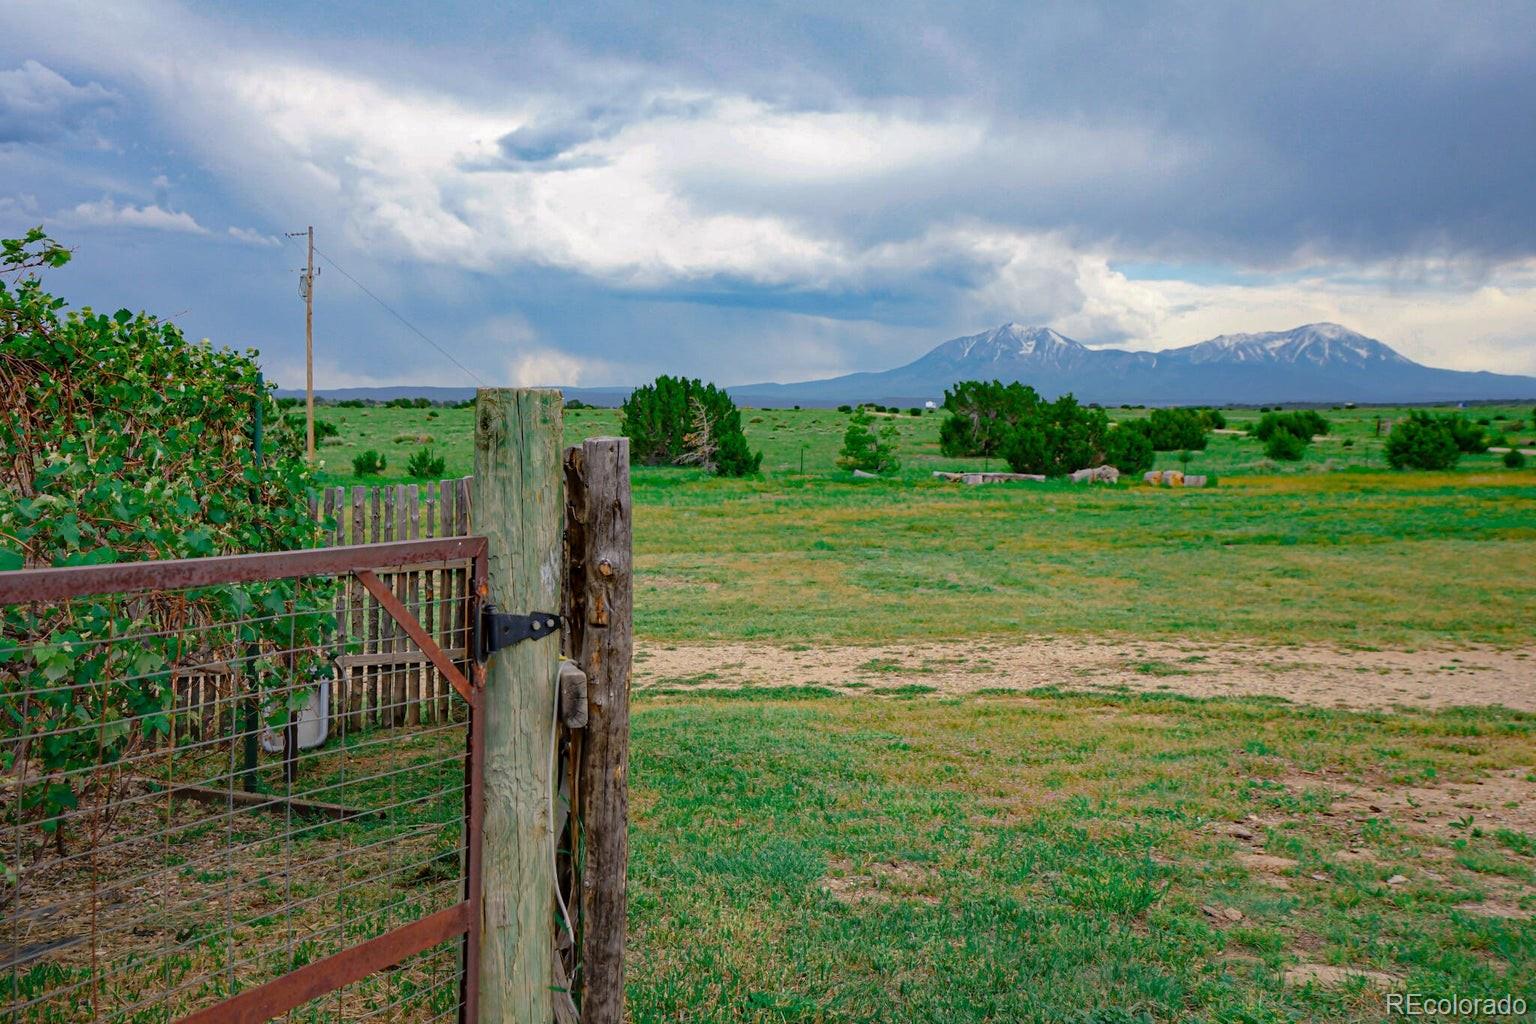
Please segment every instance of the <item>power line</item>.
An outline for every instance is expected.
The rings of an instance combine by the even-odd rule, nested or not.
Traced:
[[[459,361],[447,350],[387,303],[336,262],[333,258],[316,248],[315,252],[339,273],[351,282],[407,328],[436,350],[467,375],[483,387],[492,386],[472,370]]]

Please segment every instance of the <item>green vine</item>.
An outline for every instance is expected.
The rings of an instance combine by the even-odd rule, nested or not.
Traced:
[[[300,438],[282,417],[251,351],[240,352],[186,339],[174,324],[143,313],[71,309],[44,288],[40,273],[67,265],[71,253],[38,228],[0,247],[0,570],[297,549],[316,546],[322,537],[308,510],[312,481]],[[10,779],[3,814],[10,823],[34,822],[62,853],[67,832],[81,821],[98,830],[111,818],[115,790],[128,783],[124,766],[173,743],[174,677],[181,670],[258,656],[241,667],[247,678],[303,679],[318,669],[318,650],[334,627],[329,587],[302,580],[3,606],[0,660],[0,766]],[[258,412],[265,425],[259,461],[254,433]],[[264,713],[275,721],[286,711],[267,700]]]

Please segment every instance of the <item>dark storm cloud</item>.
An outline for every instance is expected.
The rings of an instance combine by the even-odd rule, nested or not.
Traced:
[[[788,106],[833,108],[895,101],[985,118],[998,142],[961,173],[853,201],[847,218],[864,224],[877,198],[888,233],[925,218],[960,212],[1027,229],[1065,230],[1130,246],[1147,255],[1189,260],[1218,258],[1259,265],[1283,263],[1299,251],[1339,258],[1378,259],[1429,251],[1504,260],[1536,251],[1536,4],[975,4],[938,7],[899,3],[858,6],[756,5],[725,11],[713,4],[680,3],[661,17],[620,4],[567,8],[545,30],[590,53],[663,67],[670,81],[746,92]],[[1145,153],[1090,152],[1074,178],[1038,184],[1028,170],[1031,133],[1053,125],[1080,131],[1141,132],[1154,147]],[[812,217],[833,213],[825,196],[800,196]],[[1158,146],[1185,158],[1158,166]],[[706,200],[731,199],[700,185]]]

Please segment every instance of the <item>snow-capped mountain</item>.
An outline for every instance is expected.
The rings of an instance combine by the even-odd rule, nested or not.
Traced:
[[[1195,364],[1219,362],[1250,364],[1310,365],[1318,367],[1340,366],[1363,367],[1382,365],[1412,366],[1417,365],[1385,344],[1333,323],[1316,323],[1295,328],[1289,331],[1222,335],[1194,345],[1163,351],[1162,356]]]
[[[1536,377],[1434,369],[1406,358],[1384,343],[1333,323],[1308,324],[1287,331],[1224,335],[1192,345],[1150,352],[1088,347],[1049,328],[1008,323],[988,331],[945,341],[911,363],[895,369],[792,384],[758,384],[729,389],[738,400],[751,404],[831,405],[865,400],[904,406],[941,398],[946,386],[965,379],[995,379],[1028,383],[1049,398],[1069,391],[1085,402],[1169,404],[1316,402],[1417,402],[1536,398]]]

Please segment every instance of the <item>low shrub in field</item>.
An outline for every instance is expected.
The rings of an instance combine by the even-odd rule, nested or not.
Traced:
[[[1105,436],[1104,461],[1124,474],[1139,474],[1151,469],[1155,458],[1154,448],[1144,432],[1126,428],[1123,424],[1109,430]]]
[[[1221,410],[1213,409],[1201,409],[1200,412],[1206,421],[1207,425],[1209,429],[1227,429],[1227,420],[1224,414]]]
[[[651,384],[635,389],[621,406],[623,435],[631,439],[631,462],[642,465],[696,465],[720,476],[744,476],[758,471],[763,453],[751,453],[743,430],[740,412],[726,391],[696,379],[678,378],[662,375]]]
[[[381,475],[387,467],[387,458],[374,449],[368,449],[355,456],[352,460],[354,475],[361,477]]]
[[[1453,468],[1459,459],[1461,451],[1454,432],[1444,417],[1436,417],[1421,411],[1413,411],[1408,417],[1395,424],[1386,442],[1385,453],[1389,465],[1395,469],[1443,470]]]
[[[429,447],[423,447],[414,452],[407,461],[406,470],[408,475],[415,478],[439,479],[445,474],[445,458],[437,454]]]
[[[1451,414],[1441,418],[1448,428],[1460,451],[1464,453],[1479,453],[1485,451],[1488,446],[1488,439],[1485,431],[1466,417],[1461,415]]]
[[[1155,451],[1202,450],[1207,446],[1209,423],[1206,414],[1199,410],[1179,408],[1160,408],[1152,410],[1146,420],[1134,421],[1121,425],[1141,430],[1146,433]]]
[[[1264,443],[1265,456],[1269,459],[1292,462],[1299,461],[1304,457],[1308,447],[1308,441],[1286,430],[1275,430]]]
[[[1310,444],[1312,436],[1328,434],[1330,427],[1329,421],[1314,410],[1297,410],[1290,412],[1268,412],[1263,415],[1250,433],[1259,440],[1267,442],[1276,432],[1287,432]]]
[[[881,474],[891,473],[899,469],[900,463],[897,454],[897,430],[893,423],[886,423],[876,431],[872,426],[871,417],[862,409],[852,415],[837,462],[841,468]]]
[[[1526,464],[1526,457],[1521,451],[1513,448],[1503,455],[1503,464],[1507,467],[1513,469],[1518,469],[1523,468]]]
[[[921,417],[923,414],[923,410],[919,407],[912,407],[908,409],[908,414],[913,417]]]
[[[317,443],[327,438],[338,436],[340,431],[335,424],[317,417],[314,422],[315,436]],[[306,418],[303,413],[285,415],[284,420],[288,427],[303,437],[307,431]]]

